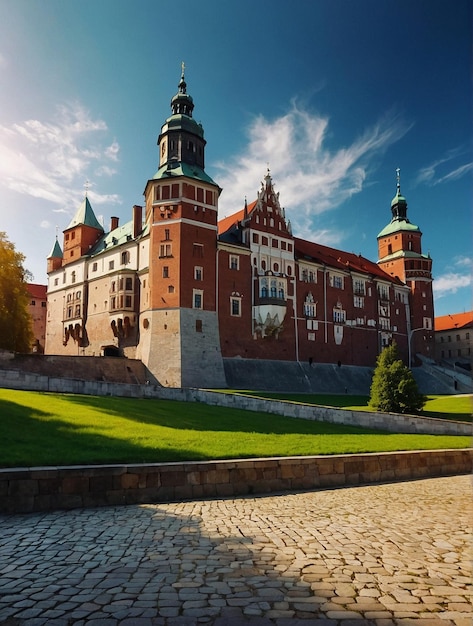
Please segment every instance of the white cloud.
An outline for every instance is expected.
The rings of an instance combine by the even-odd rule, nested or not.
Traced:
[[[435,298],[441,298],[451,294],[455,294],[460,289],[472,286],[472,279],[471,275],[456,273],[447,273],[437,278],[433,284]]]
[[[83,185],[89,171],[95,168],[98,163],[102,169],[99,175],[115,173],[112,168],[108,168],[107,161],[117,162],[120,145],[115,141],[109,144],[107,124],[102,120],[93,119],[88,111],[78,103],[58,106],[54,121],[29,120],[15,123],[10,127],[0,126],[0,184],[21,194],[43,199],[57,205],[64,205],[64,198],[70,198],[73,206],[83,197]],[[119,202],[118,195],[96,194],[96,202]]]
[[[433,186],[454,180],[462,177],[473,169],[473,162],[464,163],[455,167],[449,171],[445,172],[444,164],[456,159],[464,153],[464,149],[460,147],[448,151],[444,156],[443,156],[424,167],[419,171],[415,181],[416,184],[425,184]]]
[[[452,268],[448,268],[445,273],[435,278],[433,283],[434,297],[439,299],[451,294],[455,294],[461,289],[473,287],[472,273],[473,265],[473,259],[465,256],[455,257]]]
[[[271,121],[259,116],[254,119],[248,130],[248,144],[243,152],[228,162],[221,162],[213,165],[218,171],[217,177],[223,190],[219,203],[222,217],[229,215],[243,207],[245,191],[250,202],[255,198],[265,173],[265,169],[268,164],[276,190],[280,191],[281,204],[285,207],[285,200],[291,203],[290,216],[293,220],[294,233],[299,236],[311,237],[325,235],[325,244],[336,243],[341,239],[341,234],[315,232],[313,221],[315,216],[335,208],[362,189],[375,156],[402,137],[411,128],[394,114],[387,115],[363,133],[350,145],[332,150],[326,145],[329,132],[329,119],[302,109],[294,102],[288,114]]]

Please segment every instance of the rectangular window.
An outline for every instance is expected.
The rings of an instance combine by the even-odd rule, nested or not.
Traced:
[[[354,294],[364,296],[365,294],[365,281],[361,279],[355,279],[354,278],[353,283]]]
[[[230,255],[229,260],[229,265],[230,269],[235,270],[239,270],[239,256],[231,255]]]
[[[273,248],[277,248],[279,247],[279,243],[277,239],[272,239],[272,246]]]
[[[231,316],[241,316],[241,298],[237,298],[233,297],[231,299]]]
[[[259,235],[257,233],[253,233],[252,238],[253,243],[259,243]]]
[[[193,308],[196,309],[202,309],[203,307],[203,291],[201,290],[193,290]]]
[[[267,247],[268,243],[268,237],[264,236],[262,236],[262,245],[266,245]]]
[[[165,231],[165,235],[164,239],[167,241],[171,240],[170,239],[170,229],[167,229],[166,227]]]
[[[132,296],[128,295],[126,296],[125,297],[125,307],[127,308],[131,308],[132,306]]]
[[[378,297],[382,300],[388,300],[389,298],[389,289],[386,285],[380,284],[379,284],[377,290],[378,288]]]
[[[46,302],[42,301],[44,302],[41,302],[41,306],[42,308],[46,308]]]
[[[162,277],[165,278],[169,278],[169,267],[167,266],[163,266],[162,271]]]
[[[92,271],[95,272],[97,271],[97,266],[98,268],[97,262],[94,262],[92,266]]]
[[[308,302],[304,303],[304,315],[307,317],[315,317],[316,315],[316,303],[312,302]]]
[[[160,252],[159,257],[162,258],[171,257],[172,255],[172,245],[170,244],[161,244],[160,247]]]
[[[343,289],[343,279],[341,276],[335,275],[331,275],[330,278],[330,283],[332,287],[339,289]]]
[[[431,330],[432,328],[432,322],[431,318],[427,317],[424,317],[423,320],[423,328],[427,330]]]
[[[281,241],[281,248],[282,250],[286,250],[287,246],[286,242],[285,241]]]
[[[199,258],[203,258],[203,244],[199,244],[195,243],[193,245],[193,257]]]
[[[112,260],[110,261],[109,262],[109,270],[113,270],[114,268],[114,261]]]
[[[311,332],[309,332],[307,338],[308,336],[308,341],[315,341],[316,338],[315,333]]]
[[[194,279],[197,281],[202,281],[203,279],[203,268],[199,266],[195,266],[194,269]]]
[[[344,323],[346,318],[346,312],[343,310],[338,308],[333,310],[333,321],[336,323]]]
[[[364,306],[364,297],[355,295],[354,298],[354,307],[359,308],[363,308]]]
[[[130,261],[130,255],[129,251],[123,251],[121,255],[121,263],[124,264],[128,264]]]
[[[196,332],[202,332],[202,320],[196,320]]]

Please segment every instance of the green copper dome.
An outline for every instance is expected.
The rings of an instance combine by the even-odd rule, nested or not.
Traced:
[[[391,202],[391,207],[392,207],[397,204],[402,203],[403,203],[407,205],[407,201],[406,201],[405,197],[400,194],[400,190],[398,190],[396,194],[393,198]]]

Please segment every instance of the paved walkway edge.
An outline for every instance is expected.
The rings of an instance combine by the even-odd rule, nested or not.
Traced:
[[[473,448],[444,450],[325,456],[266,458],[196,462],[92,466],[13,468],[0,470],[0,513],[19,513],[116,505],[170,502],[191,499],[277,493],[286,491],[307,490],[467,474],[472,472]]]

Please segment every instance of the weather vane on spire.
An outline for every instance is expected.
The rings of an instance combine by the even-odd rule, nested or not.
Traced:
[[[89,182],[90,181],[86,180],[84,185],[85,191],[85,196],[87,199],[87,196],[89,188]]]
[[[181,63],[181,68],[182,76],[184,76],[185,68],[185,64],[183,60]]]
[[[396,173],[396,178],[397,186],[397,190],[400,194],[400,169],[399,167],[395,169]]]

